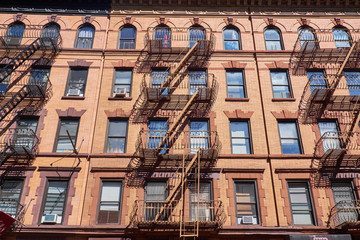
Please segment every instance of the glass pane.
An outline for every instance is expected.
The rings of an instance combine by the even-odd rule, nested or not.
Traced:
[[[298,139],[297,129],[296,127],[296,123],[290,122],[281,122],[283,123],[278,123],[280,134],[280,138],[294,138]]]
[[[358,72],[353,72],[347,71],[345,72],[344,70],[344,73],[348,87],[350,96],[359,96],[360,94],[360,73]]]
[[[266,42],[266,50],[282,50],[281,42],[279,41],[273,41],[269,40],[267,41]]]
[[[118,153],[125,153],[125,145],[126,139],[124,138],[112,138],[114,137],[108,139],[108,141],[107,152]]]
[[[224,42],[224,46],[225,50],[239,50],[240,48],[239,46],[239,42],[237,41],[233,41],[225,40]]]
[[[227,84],[230,85],[243,85],[243,73],[239,71],[240,72],[233,71],[235,72],[227,71],[226,72],[226,76]]]
[[[333,29],[333,35],[336,47],[339,48],[349,48],[351,45],[351,41],[349,34],[346,30],[340,29]]]
[[[120,38],[123,39],[135,39],[136,32],[135,28],[131,27],[125,27],[121,30],[121,34]]]
[[[298,142],[298,140],[282,139],[281,141],[282,153],[285,154],[300,154],[300,148]]]
[[[199,40],[204,40],[205,38],[205,30],[202,28],[190,28],[189,31],[189,46],[190,48],[194,46],[195,43]]]
[[[237,40],[239,39],[239,35],[237,31],[233,29],[225,29],[223,32],[224,36],[224,39],[229,40]]]
[[[275,85],[284,85],[288,86],[288,82],[287,73],[285,72],[271,72],[271,76],[272,84]]]
[[[242,86],[228,86],[228,98],[244,98],[245,96],[244,87]]]
[[[274,98],[290,98],[290,94],[288,86],[273,86],[273,94]]]
[[[21,24],[15,24],[11,26],[7,34],[7,36],[21,37],[22,36],[25,29],[25,25],[20,23]]]
[[[45,214],[55,214],[62,215],[65,204],[65,199],[68,183],[67,181],[49,181],[48,183],[47,196],[45,204],[44,213]]]
[[[132,75],[132,71],[125,71],[117,70],[115,73],[115,84],[131,84]]]
[[[62,136],[68,136],[66,131],[68,131],[71,137],[78,135],[77,134],[78,124],[78,120],[63,120],[65,119],[61,120],[60,128],[60,132],[59,135]]]
[[[121,186],[121,182],[112,182],[104,181],[102,186],[101,201],[114,201],[116,202],[120,200]]]
[[[332,189],[335,203],[337,203],[341,201],[349,201],[349,203],[353,200],[355,200],[354,192],[352,186],[351,182],[333,182],[332,185]]]
[[[146,194],[145,198],[148,202],[149,200],[156,201],[162,201],[166,199],[167,192],[166,189],[166,183],[164,182],[148,182],[146,186]]]
[[[246,122],[231,122],[231,136],[234,137],[249,137],[248,132],[248,123]]]
[[[235,154],[250,154],[250,146],[249,139],[232,139],[232,153]]]
[[[113,120],[109,121],[109,131],[108,135],[111,136],[119,136],[126,137],[127,127],[127,121],[120,121]]]
[[[311,225],[315,224],[313,222],[312,215],[313,214],[304,212],[305,213],[293,213],[293,223],[299,225]]]

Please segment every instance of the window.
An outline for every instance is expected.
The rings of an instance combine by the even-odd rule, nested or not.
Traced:
[[[289,198],[292,216],[292,220],[294,225],[315,225],[312,206],[311,197],[309,190],[308,182],[288,182],[288,186]]]
[[[93,26],[89,24],[82,24],[77,31],[77,35],[75,43],[75,48],[92,48],[95,30],[94,26]]]
[[[108,135],[107,143],[106,152],[119,153],[125,153],[126,151],[126,146],[127,126],[127,121],[121,120],[109,120]]]
[[[295,122],[278,122],[279,133],[280,137],[281,146],[282,150],[282,154],[300,154],[302,153],[302,149],[298,130],[297,122],[293,121]]]
[[[206,95],[206,91],[200,89],[206,88],[207,86],[207,75],[205,70],[189,70],[188,74],[190,82],[190,95],[193,95],[196,91],[196,90],[200,88],[199,92],[199,96],[202,98],[206,96],[203,95]]]
[[[147,144],[148,148],[157,148],[160,143],[165,135],[168,129],[168,120],[166,119],[153,119],[148,121],[148,129]],[[168,152],[167,145],[166,143],[160,151],[161,155]]]
[[[315,32],[313,28],[306,26],[298,29],[298,32],[300,41],[301,49],[304,50],[304,49],[309,50],[315,49],[317,45],[316,41]]]
[[[78,131],[79,119],[60,119],[58,130],[57,139],[55,145],[55,151],[58,152],[73,152],[73,147],[67,133],[68,132],[74,145],[76,146],[76,142],[77,136]]]
[[[160,25],[159,25],[154,29],[153,38],[155,40],[154,47],[157,48],[170,48],[171,46],[171,29],[166,25],[162,24]]]
[[[274,27],[267,27],[264,31],[265,42],[266,46],[266,50],[283,50],[283,46],[281,32],[278,28]]]
[[[196,42],[200,41],[199,42],[198,48],[203,48],[205,47],[204,43],[205,44],[203,40],[205,40],[205,29],[202,27],[198,25],[193,25],[195,26],[190,27],[188,31],[189,42],[189,46],[190,48],[194,46]]]
[[[119,44],[119,49],[135,49],[136,37],[136,29],[134,26],[130,25],[125,25],[125,26],[121,28],[119,33],[120,37]]]
[[[334,27],[332,30],[333,35],[335,43],[335,46],[338,48],[350,48],[352,44],[352,41],[350,33],[348,29],[344,27]]]
[[[4,65],[0,65],[0,96],[1,96],[5,95],[7,88],[11,78],[12,68],[12,66]]]
[[[41,33],[41,37],[45,46],[51,46],[52,44],[56,45],[58,43],[58,39],[60,34],[60,27],[59,25],[54,23],[50,23],[50,24],[45,25]]]
[[[251,154],[252,152],[251,144],[250,140],[249,131],[249,122],[247,121],[232,121],[230,122],[231,134],[231,142],[232,154]]]
[[[99,224],[113,223],[115,224],[120,222],[121,199],[122,193],[122,181],[103,180],[101,184],[101,189],[100,202],[99,202],[97,222]]]
[[[118,96],[116,95],[119,91],[119,87],[121,89],[125,88],[126,90],[126,97],[130,97],[131,95],[132,74],[132,70],[115,70],[115,76],[113,90],[113,96]]]
[[[356,205],[355,199],[356,201],[356,199],[352,182],[348,181],[337,181],[331,183],[332,191],[334,199],[336,210],[338,220],[338,224],[340,224],[347,221],[358,221],[358,214],[356,210],[355,211]]]
[[[25,24],[21,22],[15,22],[8,26],[5,38],[5,43],[8,45],[20,45],[25,28]]]
[[[88,69],[75,69],[71,68],[69,72],[67,87],[66,92],[66,96],[84,96],[87,78],[88,73]]]
[[[227,97],[230,98],[244,98],[246,97],[245,84],[243,71],[236,71],[228,70],[226,71],[227,89]]]
[[[0,211],[2,211],[10,215],[15,218],[19,212],[20,200],[23,187],[23,180],[21,179],[4,179],[0,190]]]
[[[327,88],[327,84],[326,77],[324,73],[324,71],[308,71],[307,73],[308,79],[310,82],[310,87],[311,93],[315,93],[316,94],[315,90],[318,89],[322,89]]]
[[[49,79],[50,69],[48,68],[33,68],[30,73],[29,84],[29,89],[31,95],[32,93],[32,96],[43,97],[45,97],[45,94],[47,90],[48,81]]]
[[[199,191],[198,190],[198,185],[194,182],[190,182],[189,185],[189,189],[190,211],[190,221],[212,221],[213,219],[213,214],[212,210],[213,208],[212,193],[211,189],[212,187],[211,182],[200,182]]]
[[[288,73],[287,71],[270,71],[272,85],[273,93],[273,97],[276,98],[291,98],[292,96],[290,84],[289,80]]]
[[[154,220],[157,214],[161,208],[163,206],[167,196],[168,195],[167,190],[167,183],[165,182],[147,182],[146,186],[145,187],[145,220],[148,221]],[[160,218],[161,220],[165,220],[165,212]]]
[[[360,72],[358,71],[344,71],[344,75],[347,83],[347,88],[348,86],[350,96],[359,96],[360,94]]]
[[[241,49],[240,40],[240,33],[238,29],[232,26],[229,26],[223,29],[224,48],[226,50],[239,50]]]
[[[336,149],[340,149],[341,147],[341,142],[340,142],[338,126],[336,121],[319,121],[318,124],[320,135],[322,138],[323,150],[324,148],[324,154],[327,150]]]
[[[38,123],[38,119],[36,118],[20,118],[17,122],[16,132],[14,137],[15,141],[15,149],[19,152],[24,152],[25,150],[31,152],[34,146],[36,136],[36,132]]]
[[[259,218],[257,202],[256,185],[254,181],[235,181],[234,185],[235,189],[236,216],[237,224],[260,224]]]
[[[210,137],[209,139],[210,134],[209,130],[208,121],[206,120],[191,120],[190,123],[190,153],[196,153],[200,147],[201,150],[202,149],[208,149],[210,144]]]
[[[43,206],[41,217],[41,223],[56,223],[61,224],[62,222],[65,208],[67,191],[68,187],[68,180],[62,180],[48,179],[47,186],[44,196],[45,196]]]
[[[152,88],[156,88],[160,89],[161,86],[164,81],[168,78],[169,72],[168,70],[164,69],[152,69],[151,76],[151,86]],[[169,94],[169,90],[167,87],[162,93],[161,95],[167,95]]]

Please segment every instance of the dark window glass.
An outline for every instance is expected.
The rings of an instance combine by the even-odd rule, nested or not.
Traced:
[[[255,182],[248,182],[238,181],[240,182],[235,182],[235,194],[236,212],[237,224],[259,224],[259,220],[257,202],[257,198],[255,186]]]
[[[87,79],[88,73],[88,69],[70,69],[68,81],[67,86],[66,95],[69,96],[84,96]]]
[[[300,41],[301,49],[305,49],[310,50],[316,48],[316,41],[315,33],[314,29],[313,29],[309,27],[302,27],[304,28],[299,28],[298,31]]]
[[[197,41],[201,41],[200,42],[198,46],[201,48],[203,48],[204,44],[204,42],[200,40],[205,40],[205,29],[201,27],[192,26],[194,27],[190,27],[188,31],[189,42],[189,46],[190,48],[194,46],[194,45]]]
[[[283,50],[283,46],[281,34],[280,30],[277,28],[268,28],[264,30],[264,34],[266,46],[266,50]]]
[[[279,132],[282,151],[283,154],[301,154],[302,152],[300,140],[298,132],[298,127],[296,122],[278,122]]]
[[[164,25],[159,25],[161,26],[158,26],[154,29],[153,38],[155,41],[155,48],[170,48],[171,46],[171,30],[168,26]]]
[[[1,184],[0,195],[0,211],[2,211],[8,214],[13,217],[17,217],[19,211],[20,204],[21,193],[23,188],[23,180],[21,179],[4,179],[2,185]]]
[[[80,26],[77,32],[77,37],[75,43],[75,48],[92,48],[95,30],[95,28],[91,25],[86,24],[81,26]]]
[[[44,195],[45,197],[44,205],[43,210],[41,216],[41,223],[46,223],[46,221],[48,216],[46,215],[57,215],[51,219],[55,221],[51,223],[56,223],[61,224],[64,216],[64,212],[65,208],[67,191],[68,187],[68,181],[66,180],[48,180],[48,183],[46,191]]]
[[[127,121],[122,120],[109,120],[109,124],[108,135],[106,152],[125,153],[126,151],[126,146],[127,126]]]
[[[122,192],[122,182],[120,181],[110,181],[110,180],[102,181],[100,200],[99,204],[98,217],[98,224],[115,223],[119,223],[120,221],[121,198]]]
[[[239,30],[233,27],[228,27],[223,30],[224,48],[226,50],[240,50],[240,34]]]
[[[113,92],[114,96],[116,96],[116,93],[120,91],[119,88],[121,89],[124,88],[126,89],[126,97],[130,97],[131,95],[132,74],[132,70],[115,70],[115,77],[114,81]]]
[[[307,182],[288,182],[289,199],[290,203],[291,210],[293,223],[295,225],[315,225],[313,213],[312,204],[310,196],[309,187]]]
[[[25,28],[25,24],[24,24],[21,22],[15,22],[8,27],[5,38],[5,43],[8,45],[20,45],[23,35]]]
[[[136,29],[134,26],[130,25],[127,25],[120,29],[120,34],[119,49],[135,49],[136,37]]]
[[[290,98],[292,97],[291,90],[289,82],[288,73],[285,71],[270,71],[272,85],[273,91],[273,97],[276,98]]]
[[[243,71],[226,71],[227,91],[227,97],[230,98],[244,98],[246,97],[245,84]]]
[[[60,33],[60,26],[56,24],[48,24],[47,26],[46,24],[41,33],[41,37],[43,41],[42,43],[46,45],[44,46],[49,46],[53,45],[55,46],[57,44]]]
[[[230,122],[231,134],[231,140],[232,154],[251,154],[251,145],[250,141],[249,130],[248,121],[232,121]]]
[[[60,119],[60,121],[57,138],[55,150],[57,152],[73,152],[73,149],[74,150],[68,135],[67,133],[68,131],[71,138],[71,139],[75,146],[76,146],[77,133],[78,133],[79,119]]]
[[[359,96],[360,94],[360,72],[358,71],[344,71],[344,73],[348,88],[350,96]]]
[[[336,47],[339,48],[350,48],[352,44],[352,41],[350,33],[348,29],[341,27],[337,27],[332,29],[332,31]]]

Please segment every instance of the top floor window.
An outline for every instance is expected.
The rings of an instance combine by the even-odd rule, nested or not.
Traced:
[[[316,48],[316,38],[314,29],[310,27],[306,26],[307,27],[302,27],[298,29],[298,32],[300,41],[301,49],[311,49],[309,50]]]
[[[264,31],[265,42],[266,46],[266,50],[284,50],[283,45],[281,33],[280,29],[279,29],[275,27],[267,27]]]
[[[193,25],[195,26],[190,27],[188,31],[189,42],[189,46],[190,48],[194,46],[195,44],[195,43],[199,41],[200,46],[199,47],[203,48],[204,44],[204,42],[200,40],[205,40],[205,29],[202,27],[198,25]]]
[[[52,44],[56,45],[60,34],[60,27],[59,25],[54,23],[50,23],[50,24],[45,25],[41,33],[41,37],[45,46],[51,46],[51,44]]]
[[[155,44],[155,48],[170,48],[171,46],[171,29],[166,25],[163,24],[159,25],[154,29],[153,38],[155,41],[154,46]]]
[[[20,45],[25,28],[25,24],[21,22],[17,21],[18,22],[15,22],[10,25],[9,26],[6,33],[5,40],[6,44],[9,45]]]
[[[80,26],[77,32],[77,35],[75,43],[75,48],[92,48],[95,30],[94,26],[93,26],[89,24],[84,24]]]
[[[350,48],[352,44],[352,41],[350,33],[348,29],[344,27],[334,27],[332,31],[336,47],[339,48]]]
[[[239,50],[241,49],[240,40],[240,33],[238,29],[232,26],[229,26],[223,29],[224,48],[226,50]]]
[[[136,37],[136,29],[134,26],[130,25],[126,25],[120,29],[119,36],[120,37],[119,44],[119,49],[135,49]]]

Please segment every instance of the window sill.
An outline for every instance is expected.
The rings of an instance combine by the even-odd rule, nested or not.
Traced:
[[[127,101],[131,101],[132,99],[132,97],[109,97],[108,100],[114,100]]]
[[[275,102],[294,102],[297,100],[294,98],[272,98],[272,101]]]
[[[248,102],[249,100],[249,98],[225,98],[225,101],[236,102]]]
[[[62,96],[62,98],[60,99],[65,100],[83,100],[86,98],[83,96]]]

